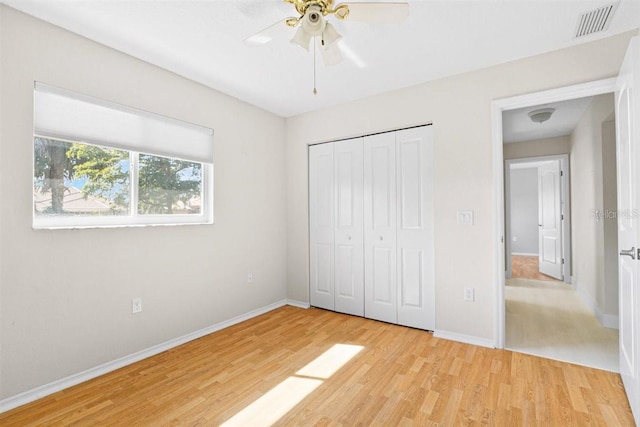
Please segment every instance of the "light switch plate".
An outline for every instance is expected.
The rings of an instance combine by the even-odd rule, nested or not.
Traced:
[[[464,225],[473,225],[474,219],[474,214],[473,210],[459,210],[461,211],[457,211],[457,224]]]
[[[142,298],[133,298],[132,301],[132,314],[136,314],[142,312]]]
[[[475,292],[474,288],[469,287],[465,287],[464,290],[464,300],[467,301],[473,302],[475,299]]]

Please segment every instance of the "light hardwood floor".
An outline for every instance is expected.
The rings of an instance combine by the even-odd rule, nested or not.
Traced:
[[[550,281],[555,281],[556,279],[539,272],[539,256],[512,255],[511,259],[512,261],[512,278],[520,278],[541,280]]]
[[[218,425],[230,419],[237,421],[252,419],[252,426],[274,422],[278,425],[484,425],[543,425],[548,426],[633,425],[633,419],[618,374],[506,351],[484,348],[435,338],[427,332],[321,310],[284,307],[264,315],[218,332],[4,414],[0,415],[0,425]],[[252,418],[245,408],[256,410]],[[273,420],[273,412],[281,411]]]
[[[559,281],[544,281],[512,278],[507,280],[505,291],[506,303],[506,347],[512,350],[615,372],[619,372],[618,330],[603,327],[586,307],[572,286]]]

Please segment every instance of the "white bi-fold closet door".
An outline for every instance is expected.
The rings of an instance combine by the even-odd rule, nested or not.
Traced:
[[[313,146],[309,148],[310,204],[310,290],[311,302],[314,306],[360,316],[364,316],[363,225],[363,148],[362,137]]]
[[[375,135],[365,138],[364,146],[365,266],[365,317],[430,330],[435,329],[435,311],[433,225],[433,153],[432,128],[428,126]]]
[[[311,260],[310,301],[313,306],[419,328],[433,330],[435,326],[435,312],[433,233],[433,155],[432,128],[427,126],[386,133],[310,147],[310,250]]]

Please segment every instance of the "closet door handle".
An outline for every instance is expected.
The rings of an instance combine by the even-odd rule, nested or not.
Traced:
[[[383,236],[381,234],[379,237],[380,242],[381,241],[383,240]]]
[[[349,235],[345,236],[347,237],[347,241],[348,239],[349,241],[353,238]]]

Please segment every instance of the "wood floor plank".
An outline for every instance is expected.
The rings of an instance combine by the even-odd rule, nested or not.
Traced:
[[[0,415],[0,426],[50,425],[220,425],[237,414],[252,408],[252,404],[288,379],[320,381],[320,385],[304,396],[291,393],[292,402],[278,401],[278,405],[289,405],[275,425],[362,426],[500,425],[635,425],[618,374],[501,350],[483,348],[436,338],[427,332],[316,309],[303,310],[291,307],[284,307],[268,313]],[[326,378],[298,375],[298,371],[338,344],[362,346],[361,350]]]

